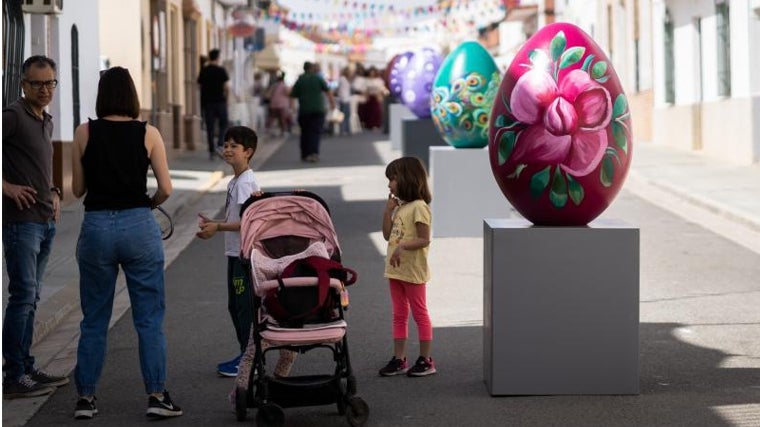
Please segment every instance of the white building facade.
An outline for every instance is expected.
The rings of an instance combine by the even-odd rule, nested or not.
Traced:
[[[760,0],[654,0],[652,6],[653,36],[655,90],[653,124],[654,128],[653,142],[701,152],[709,156],[743,164],[757,164],[760,160],[760,74],[751,72],[760,68]]]

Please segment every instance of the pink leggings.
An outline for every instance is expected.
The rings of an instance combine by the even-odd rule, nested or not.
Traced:
[[[391,296],[393,309],[393,339],[408,339],[408,326],[409,310],[411,306],[412,315],[417,325],[420,341],[431,341],[433,337],[432,326],[426,305],[426,284],[416,284],[394,279],[389,279]]]

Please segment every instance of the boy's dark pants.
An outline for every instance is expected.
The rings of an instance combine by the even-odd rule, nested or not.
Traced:
[[[228,308],[235,330],[240,349],[241,354],[245,352],[247,345],[253,318],[253,309],[251,303],[251,286],[249,278],[249,274],[245,272],[245,267],[239,257],[228,257],[227,279],[228,287]]]

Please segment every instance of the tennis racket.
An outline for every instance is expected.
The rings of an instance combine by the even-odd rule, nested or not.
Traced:
[[[171,217],[167,211],[160,206],[158,206],[153,210],[154,216],[160,227],[162,239],[167,240],[173,234],[174,228],[173,222]]]

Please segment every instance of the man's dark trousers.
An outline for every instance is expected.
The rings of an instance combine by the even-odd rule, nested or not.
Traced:
[[[319,149],[321,136],[325,120],[325,112],[313,112],[311,113],[307,113],[299,114],[298,119],[299,125],[301,129],[300,141],[301,155],[301,159],[305,160],[308,155],[315,154],[319,155]]]
[[[216,147],[222,147],[224,144],[224,135],[228,126],[228,115],[227,106],[225,102],[207,104],[204,108],[204,115],[206,123],[206,128],[209,153],[214,153]],[[214,136],[215,124],[218,120],[219,125],[218,142],[214,145]]]

